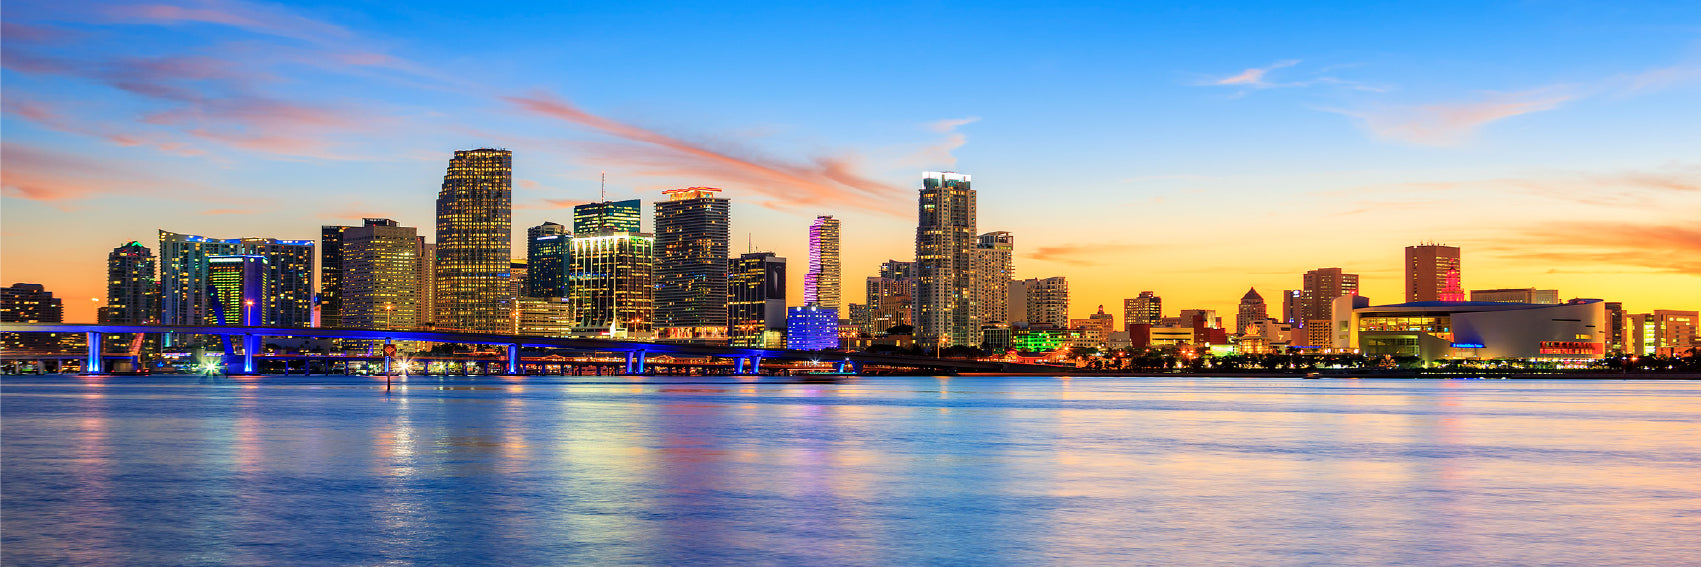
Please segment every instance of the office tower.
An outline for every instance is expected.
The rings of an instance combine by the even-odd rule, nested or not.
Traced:
[[[511,259],[509,266],[508,298],[525,296],[525,292],[528,288],[529,274],[529,266],[527,260],[523,258]],[[511,303],[505,299],[505,304]]]
[[[1235,333],[1245,332],[1247,326],[1268,319],[1268,310],[1261,296],[1251,287],[1241,300],[1238,309],[1235,329],[1231,330]]]
[[[96,311],[99,323],[116,324],[159,324],[159,312],[160,290],[156,274],[156,259],[150,250],[135,240],[113,249],[109,254],[107,265],[107,304]]]
[[[1604,302],[1605,316],[1605,321],[1608,327],[1606,335],[1605,353],[1610,354],[1628,352],[1626,340],[1626,315],[1621,302]]]
[[[1162,317],[1162,299],[1152,291],[1143,291],[1135,298],[1125,298],[1124,312],[1126,325],[1144,324],[1149,325],[1157,325]]]
[[[335,275],[343,284],[340,312],[336,315],[342,326],[352,328],[379,329],[412,329],[420,327],[424,293],[420,282],[422,243],[416,227],[405,227],[390,219],[366,218],[362,227],[345,227],[341,232],[341,273]],[[328,318],[329,311],[322,305],[322,325]]]
[[[1470,301],[1481,302],[1540,304],[1547,304],[1556,305],[1561,303],[1558,290],[1541,290],[1533,288],[1516,289],[1470,290]]]
[[[269,287],[267,259],[258,255],[214,255],[207,258],[207,280],[212,292],[216,294],[216,304],[212,305],[212,323],[233,326],[264,326],[266,308],[265,293]]]
[[[947,346],[978,344],[981,338],[978,309],[972,304],[971,251],[977,246],[975,198],[969,175],[946,172],[924,172],[922,187],[919,193],[916,241],[914,316],[917,342],[927,345],[939,344]]]
[[[808,230],[810,260],[804,283],[804,300],[806,304],[813,303],[838,310],[841,302],[840,275],[840,221],[830,216],[818,216]]]
[[[1070,321],[1068,315],[1069,306],[1068,285],[1066,278],[1062,277],[1042,278],[1032,278],[1013,282],[1012,289],[1021,291],[1023,296],[1013,301],[1012,309],[1021,304],[1025,314],[1022,320],[1030,326],[1042,326],[1058,329],[1068,329]]]
[[[423,236],[416,238],[416,256],[418,260],[416,275],[419,293],[418,326],[424,329],[433,329],[436,325],[435,279],[436,269],[436,245],[426,242]]]
[[[977,246],[972,251],[971,282],[972,302],[979,310],[978,319],[982,324],[1011,322],[1008,307],[1009,285],[1014,276],[1014,267],[1012,257],[1014,246],[1014,238],[1009,232],[1000,231],[981,234],[978,238]]]
[[[1311,321],[1319,320],[1324,321],[1332,320],[1331,307],[1335,298],[1345,295],[1357,295],[1359,287],[1359,275],[1345,273],[1339,268],[1322,268],[1304,273],[1299,313],[1303,318],[1300,326],[1311,327]]]
[[[319,292],[316,297],[319,308],[318,327],[335,328],[344,326],[341,319],[343,291],[342,277],[343,271],[341,242],[343,231],[353,227],[322,225],[321,230],[319,272]]]
[[[459,331],[498,333],[511,331],[513,324],[508,302],[512,295],[509,291],[512,231],[512,155],[507,149],[457,150],[449,163],[436,205],[436,268],[435,287],[438,328]]]
[[[0,289],[0,322],[17,323],[63,323],[63,308],[61,299],[55,297],[40,284],[16,283],[11,286]],[[59,350],[60,338],[55,334],[33,333],[0,333],[0,350],[15,352],[24,351],[42,352]]]
[[[728,199],[714,196],[721,190],[705,186],[663,191],[668,198],[655,204],[655,324],[660,340],[723,340],[727,327],[729,224],[730,204]]]
[[[312,325],[314,242],[310,240],[283,240],[260,238],[214,239],[159,230],[160,247],[161,323],[171,325],[198,325],[214,323],[215,318],[207,292],[209,256],[254,255],[265,259],[267,288],[264,297],[264,321],[256,324],[285,327],[307,327]]]
[[[1432,243],[1426,243],[1405,248],[1406,302],[1431,301],[1465,301],[1461,280],[1460,248]]]
[[[1283,290],[1283,298],[1282,309],[1279,320],[1297,328],[1301,327],[1305,317],[1301,314],[1303,290],[1294,289],[1296,290]]]
[[[810,304],[805,306],[788,308],[787,321],[787,348],[797,350],[820,350],[837,348],[839,344],[838,333],[838,314],[835,309],[815,304]]]
[[[1684,356],[1689,351],[1698,347],[1698,311],[1656,310],[1651,313],[1630,315],[1629,353],[1641,356]]]
[[[571,236],[565,226],[551,222],[546,222],[540,225],[528,229],[527,254],[528,269],[524,297],[565,297],[564,277]]]
[[[562,297],[519,297],[516,302],[519,313],[517,335],[564,338],[572,336],[574,328],[578,322],[570,298]]]
[[[637,199],[620,201],[588,203],[574,207],[573,234],[595,234],[606,227],[618,232],[637,233],[641,232],[641,202]]]
[[[728,338],[730,346],[755,347],[771,347],[769,338],[786,330],[786,259],[769,252],[752,252],[729,260]]]
[[[655,240],[651,234],[622,232],[606,226],[598,232],[577,235],[571,240],[570,262],[567,276],[570,302],[576,318],[575,333],[604,335],[613,338],[634,338],[650,336],[654,319],[654,279],[652,270],[654,258]]]

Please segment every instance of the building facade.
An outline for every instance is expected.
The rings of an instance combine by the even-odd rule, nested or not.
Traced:
[[[1405,247],[1405,273],[1406,297],[1408,302],[1432,301],[1465,301],[1461,280],[1460,248],[1431,243]]]
[[[1521,289],[1470,290],[1470,301],[1479,302],[1521,303],[1532,304],[1560,304],[1559,290],[1541,290],[1533,288],[1524,288]]]
[[[1024,296],[1020,302],[1024,307],[1025,315],[1023,319],[1029,326],[1048,327],[1058,329],[1069,329],[1069,287],[1066,277],[1052,277],[1050,278],[1032,278],[1020,281],[1021,285],[1013,285],[1014,289],[1022,290]]]
[[[217,255],[208,257],[208,280],[210,290],[216,294],[213,309],[214,322],[222,325],[241,326],[266,326],[266,293],[269,288],[267,258],[256,255]]]
[[[841,306],[841,298],[840,221],[830,216],[817,216],[808,231],[809,263],[804,282],[804,300],[806,304],[813,303],[838,310]]]
[[[1238,308],[1235,327],[1233,331],[1237,333],[1243,333],[1249,325],[1268,319],[1268,310],[1262,296],[1256,292],[1256,289],[1251,288],[1241,299]]]
[[[978,243],[976,231],[976,198],[969,175],[946,172],[924,172],[918,203],[918,218],[914,283],[914,320],[917,342],[926,345],[977,345],[981,339],[979,309],[974,305],[971,252]]]
[[[367,218],[360,227],[348,227],[341,232],[341,279],[343,287],[340,312],[336,315],[343,326],[351,328],[382,329],[415,329],[422,327],[421,315],[424,305],[420,279],[420,257],[424,251],[416,227],[405,227],[391,219]],[[322,320],[326,315],[322,305]]]
[[[1558,305],[1519,304],[1484,302],[1413,302],[1353,309],[1349,325],[1356,330],[1351,346],[1370,356],[1413,356],[1425,361],[1444,359],[1534,359],[1583,360],[1598,359],[1604,356],[1607,333],[1604,303],[1593,299]]]
[[[171,325],[198,325],[214,323],[215,317],[208,293],[208,259],[212,256],[253,255],[266,259],[268,289],[265,294],[265,325],[289,327],[310,327],[313,323],[313,284],[314,242],[257,238],[215,239],[160,230],[160,247],[161,323]]]
[[[839,348],[839,317],[836,310],[820,305],[810,304],[805,306],[787,308],[787,348],[797,350],[821,350]]]
[[[573,234],[597,234],[605,227],[617,232],[641,233],[641,201],[637,199],[630,200],[597,202],[574,206]]]
[[[1136,298],[1126,298],[1124,305],[1125,325],[1141,324],[1157,325],[1163,317],[1162,304],[1162,299],[1152,291],[1141,291]]]
[[[730,244],[730,201],[714,195],[721,190],[705,187],[665,190],[666,200],[655,203],[655,324],[659,339],[701,342],[724,341],[728,325],[728,255]]]
[[[528,271],[524,296],[537,298],[552,297],[566,297],[565,276],[571,237],[567,227],[553,222],[547,222],[528,229],[527,252]]]
[[[497,333],[511,331],[513,327],[509,294],[512,238],[512,157],[509,150],[488,149],[456,150],[448,166],[436,204],[436,327],[448,330]]]
[[[1008,300],[1010,283],[1014,278],[1014,266],[1013,262],[1014,238],[1009,231],[998,231],[981,234],[971,256],[972,304],[979,309],[978,320],[984,325],[992,323],[1009,323],[1011,319]]]
[[[654,336],[652,323],[655,319],[653,267],[655,240],[650,234],[620,232],[606,226],[600,233],[577,235],[572,239],[571,264],[567,275],[570,303],[576,318],[575,333],[579,335],[619,338],[645,338]]]
[[[0,289],[0,322],[19,323],[63,323],[63,301],[56,297],[41,284],[16,283],[11,286]],[[61,338],[58,334],[38,333],[0,333],[0,350],[11,351],[47,352],[61,350]]]
[[[1308,271],[1304,273],[1298,311],[1302,319],[1297,323],[1302,327],[1310,326],[1311,321],[1332,319],[1332,303],[1335,298],[1345,295],[1358,295],[1360,275],[1345,273],[1339,268],[1332,267]]]
[[[785,332],[786,326],[786,259],[769,252],[752,252],[729,260],[728,338],[730,346],[757,347],[770,346],[769,336]]]
[[[158,324],[160,316],[160,288],[157,276],[157,262],[150,249],[135,240],[113,249],[109,254],[107,265],[107,303],[96,311],[99,323],[116,324]]]
[[[1698,347],[1698,311],[1656,310],[1651,313],[1629,315],[1628,353],[1641,356],[1684,356],[1689,351]]]

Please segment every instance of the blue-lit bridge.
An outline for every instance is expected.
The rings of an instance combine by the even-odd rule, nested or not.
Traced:
[[[594,353],[625,354],[625,374],[645,374],[647,357],[656,355],[728,360],[735,374],[758,374],[764,361],[807,361],[832,363],[838,372],[861,373],[865,365],[945,372],[1057,372],[1057,367],[1000,362],[868,353],[851,353],[734,347],[690,344],[435,331],[272,327],[33,323],[0,323],[0,332],[35,333],[84,333],[87,338],[87,351],[83,358],[84,374],[98,374],[104,372],[106,359],[127,356],[102,353],[102,334],[136,334],[213,335],[229,337],[242,345],[240,361],[232,371],[247,374],[258,373],[256,358],[264,337],[328,338],[385,341],[408,341],[495,346],[506,350],[505,370],[508,375],[524,374],[520,349],[527,347]]]

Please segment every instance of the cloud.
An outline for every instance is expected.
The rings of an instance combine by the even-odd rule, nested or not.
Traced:
[[[3,142],[0,146],[0,193],[8,197],[47,202],[59,202],[90,198],[103,194],[143,194],[151,196],[203,201],[213,198],[203,188],[179,181],[163,181],[136,167],[109,159],[96,159],[39,148],[19,143]]]
[[[757,192],[770,199],[757,201],[765,206],[784,210],[846,206],[890,214],[901,214],[903,189],[870,179],[858,172],[858,159],[855,155],[819,156],[802,163],[753,155],[748,152],[693,142],[586,112],[563,99],[546,93],[536,93],[529,96],[509,96],[501,99],[530,114],[559,120],[617,139],[612,142],[592,142],[579,145],[603,162],[623,165],[645,175],[681,178],[728,184],[732,187]]]
[[[155,4],[133,4],[109,6],[97,13],[95,19],[108,23],[174,25],[189,23],[201,23],[225,25],[263,34],[315,42],[327,42],[346,39],[353,36],[348,30],[339,26],[307,18],[277,7],[234,0],[204,0],[180,4],[159,3]]]
[[[248,209],[238,209],[220,208],[218,209],[208,209],[198,212],[199,215],[220,215],[243,214],[253,214],[255,211]]]
[[[979,121],[981,117],[966,117],[964,118],[940,120],[927,124],[927,129],[937,133],[949,133],[962,126]]]
[[[1518,93],[1490,93],[1477,100],[1449,103],[1406,106],[1394,106],[1362,111],[1323,109],[1329,111],[1359,119],[1363,126],[1377,138],[1431,146],[1453,146],[1467,140],[1480,128],[1490,123],[1511,117],[1554,109],[1566,102],[1575,99],[1573,95],[1557,92],[1556,87]]]
[[[1275,69],[1290,67],[1301,62],[1297,58],[1288,60],[1282,60],[1263,68],[1249,68],[1236,75],[1212,81],[1208,84],[1226,86],[1243,86],[1255,88],[1266,88],[1277,86],[1264,80],[1265,75]]]
[[[1095,243],[1097,244],[1068,244],[1038,247],[1031,252],[1017,254],[1022,258],[1046,262],[1050,262],[1074,266],[1092,266],[1103,265],[1123,260],[1117,254],[1131,252],[1146,248],[1140,245]]]
[[[149,135],[115,131],[108,126],[89,124],[69,117],[51,104],[42,101],[26,99],[16,95],[6,97],[3,106],[3,111],[51,130],[79,134],[99,138],[117,145],[126,147],[147,146],[163,152],[183,156],[193,156],[205,154],[204,150],[179,142],[159,140]]]
[[[568,209],[576,206],[590,203],[592,201],[587,200],[573,199],[542,199],[536,202],[513,205],[516,209]]]
[[[1656,272],[1696,276],[1702,273],[1702,263],[1698,259],[1702,251],[1702,233],[1695,223],[1681,224],[1647,224],[1600,222],[1593,219],[1582,219],[1578,222],[1557,222],[1517,229],[1482,248],[1500,257],[1544,265],[1559,269],[1578,269],[1582,266],[1630,266]]]

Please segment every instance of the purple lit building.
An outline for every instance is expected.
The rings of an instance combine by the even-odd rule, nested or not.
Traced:
[[[787,326],[787,347],[796,350],[821,350],[839,347],[838,332],[838,316],[837,309],[813,303],[800,307],[788,307]]]

